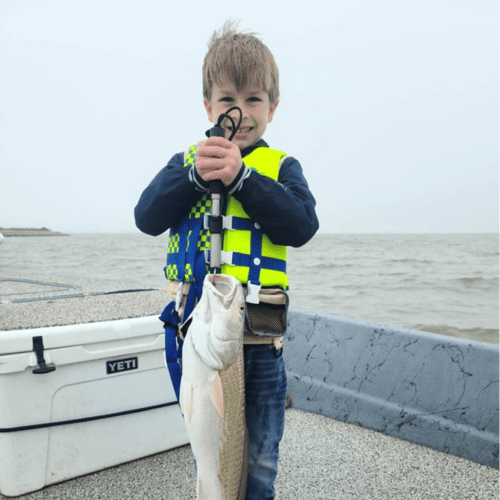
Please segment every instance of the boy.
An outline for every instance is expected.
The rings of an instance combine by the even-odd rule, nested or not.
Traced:
[[[286,246],[300,247],[312,238],[319,226],[315,211],[315,202],[297,160],[280,151],[272,150],[262,138],[267,126],[272,120],[279,102],[279,82],[277,65],[269,49],[252,34],[237,31],[233,23],[227,22],[221,31],[214,33],[203,66],[203,89],[204,105],[210,122],[216,123],[220,115],[235,105],[242,109],[242,122],[232,141],[227,140],[232,131],[232,124],[227,118],[222,121],[225,137],[211,137],[190,148],[186,154],[177,153],[157,175],[143,193],[135,210],[136,225],[141,231],[156,236],[170,229],[169,252],[165,276],[172,282],[190,281],[191,287],[199,287],[207,270],[204,260],[200,263],[204,250],[210,246],[208,231],[201,226],[186,226],[204,218],[199,215],[210,210],[210,200],[206,197],[209,180],[220,179],[225,187],[225,199],[221,213],[251,220],[252,231],[223,230],[223,250],[248,258],[236,263],[223,264],[221,273],[235,275],[253,296],[266,287],[288,289],[288,279],[286,275]],[[269,500],[275,497],[274,482],[277,474],[278,448],[283,434],[286,397],[286,378],[283,358],[278,354],[274,337],[256,336],[246,330],[244,343],[246,415],[249,438],[249,465],[246,500]],[[187,250],[192,242],[197,245],[197,257]],[[239,114],[233,110],[230,114],[238,124]],[[183,239],[191,238],[188,245]]]

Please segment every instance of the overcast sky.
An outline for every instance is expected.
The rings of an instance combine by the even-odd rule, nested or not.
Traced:
[[[201,67],[211,33],[229,19],[240,20],[240,28],[258,32],[275,57],[280,71],[281,102],[264,138],[272,146],[298,158],[315,197],[322,232],[365,233],[498,232],[498,111],[499,16],[497,0],[298,0],[276,1],[56,0],[0,0],[0,227],[45,227],[66,232],[135,232],[133,210],[142,191],[174,154],[203,139],[209,124],[202,102]]]

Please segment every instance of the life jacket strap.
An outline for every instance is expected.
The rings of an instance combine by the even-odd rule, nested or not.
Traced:
[[[266,269],[276,271],[286,272],[286,261],[269,257],[257,257],[232,251],[221,251],[221,263],[233,266],[241,266],[255,269],[257,279],[248,279],[254,283],[260,283],[258,276],[259,269]],[[205,261],[209,263],[210,255],[210,249],[206,249],[204,252]]]
[[[175,310],[179,313],[183,296],[184,282],[180,280],[178,287],[176,295],[175,306]]]
[[[179,345],[176,344],[177,336],[177,326],[180,321],[179,315],[175,309],[175,302],[171,302],[166,306],[159,319],[164,323],[165,333],[165,354],[166,362],[175,394],[178,402],[180,401],[180,394],[181,371],[177,360],[182,358],[182,341],[178,339]],[[178,288],[182,290],[183,286]]]

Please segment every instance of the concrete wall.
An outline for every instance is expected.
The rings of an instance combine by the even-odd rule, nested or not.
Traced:
[[[289,392],[292,398],[292,407],[330,417],[367,428],[474,461],[498,469],[499,439],[499,353],[498,346],[427,333],[396,328],[323,314],[303,312],[291,309],[289,313],[289,325],[284,347]]]

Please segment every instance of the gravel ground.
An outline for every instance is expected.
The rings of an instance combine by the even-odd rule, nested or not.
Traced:
[[[141,291],[144,287],[130,283],[59,276],[18,274],[11,276],[4,272],[0,272],[0,330],[14,330],[69,325],[159,315],[170,300],[168,292],[161,290]]]
[[[498,487],[499,474],[497,470],[395,438],[328,418],[293,409],[286,411],[285,433],[280,448],[279,473],[276,482],[277,500],[293,499],[308,500],[401,500],[405,499],[446,500],[486,500],[499,498]],[[40,491],[18,497],[27,500],[105,499],[114,500],[195,500],[195,476],[190,445],[175,449],[48,487]],[[0,500],[9,498],[0,494]]]

